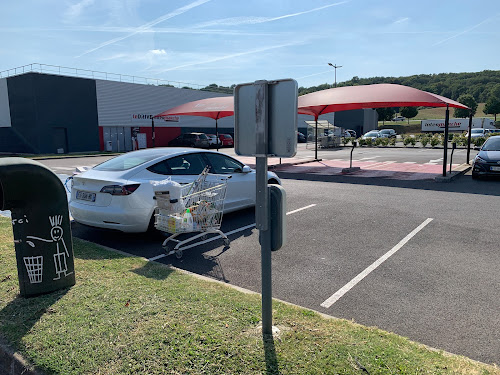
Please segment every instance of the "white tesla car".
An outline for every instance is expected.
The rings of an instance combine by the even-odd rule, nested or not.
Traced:
[[[225,213],[255,206],[256,172],[233,157],[214,151],[185,148],[153,148],[126,153],[104,162],[85,172],[73,177],[69,209],[75,221],[82,224],[95,227],[119,230],[125,232],[144,232],[152,227],[155,206],[153,185],[149,181],[161,181],[171,176],[172,180],[182,184],[194,181],[207,165],[211,173],[232,175],[228,181],[224,209]],[[268,183],[273,184],[282,184],[279,178],[274,172],[268,172]]]

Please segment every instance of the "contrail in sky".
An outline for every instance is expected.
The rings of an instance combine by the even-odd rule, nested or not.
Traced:
[[[500,14],[496,14],[496,15],[485,20],[472,27],[454,35],[450,37],[433,44],[433,46],[436,46],[454,38],[455,38],[466,33],[495,18]]]
[[[305,14],[314,12],[325,9],[331,7],[341,5],[349,2],[351,0],[347,0],[327,5],[301,12],[294,13],[276,17],[238,17],[222,19],[203,23],[193,27],[199,28],[224,25],[229,26],[233,26],[247,24],[256,24],[275,21],[287,18],[299,16]]]
[[[134,35],[150,29],[152,27],[166,20],[186,12],[191,9],[201,5],[212,0],[197,0],[183,7],[177,9],[156,19],[138,27],[132,32],[124,36],[113,39],[105,42],[101,44],[96,47],[86,51],[82,54],[76,57],[78,58],[82,56],[95,51],[103,47],[110,45]]]
[[[293,43],[287,43],[285,44],[266,47],[249,51],[241,52],[222,56],[213,58],[207,60],[190,63],[185,64],[170,68],[162,70],[155,73],[163,73],[163,72],[175,70],[187,67],[211,63],[223,60],[242,56],[256,53],[263,52],[274,49],[286,47],[299,44],[302,42],[295,42]]]

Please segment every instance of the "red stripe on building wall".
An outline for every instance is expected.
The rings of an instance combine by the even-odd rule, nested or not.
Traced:
[[[155,147],[166,147],[169,141],[175,138],[181,134],[181,127],[155,127]],[[152,127],[140,127],[140,133],[146,133],[147,145],[148,148],[153,147],[152,138]]]
[[[105,150],[104,147],[103,130],[103,127],[98,126],[99,136],[99,143],[100,151],[104,151]]]

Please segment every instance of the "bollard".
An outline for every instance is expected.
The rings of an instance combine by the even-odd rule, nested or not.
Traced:
[[[75,278],[72,239],[66,191],[60,179],[49,169],[40,163],[29,159],[13,157],[0,158],[0,210],[10,210],[11,214],[19,282],[21,296],[26,297],[49,293],[56,290],[74,285]]]

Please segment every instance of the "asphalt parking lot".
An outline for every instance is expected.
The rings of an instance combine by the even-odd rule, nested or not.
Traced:
[[[350,319],[368,326],[377,326],[431,346],[488,363],[500,363],[500,300],[498,296],[498,267],[500,263],[497,207],[500,203],[498,181],[472,181],[468,175],[450,184],[440,184],[430,180],[415,181],[359,178],[346,176],[314,176],[282,173],[283,185],[287,192],[287,245],[273,255],[273,297],[313,309],[340,318]],[[255,291],[260,292],[260,247],[252,209],[225,215],[222,229],[231,239],[231,247],[225,248],[220,240],[208,241],[185,251],[182,259],[164,256],[161,246],[164,237],[156,234],[132,235],[88,228],[73,224],[73,235]]]
[[[497,206],[500,202],[500,180],[472,180],[469,173],[449,183],[438,183],[433,178],[442,172],[442,149],[357,149],[356,162],[366,163],[362,174],[344,175],[341,170],[349,155],[349,148],[319,151],[323,163],[313,168],[292,168],[274,161],[287,193],[287,244],[273,255],[273,296],[329,315],[388,330],[433,347],[489,363],[500,363],[500,300],[498,296],[498,270],[500,262]],[[220,239],[202,241],[185,251],[182,259],[165,255],[161,245],[165,237],[159,233],[129,234],[91,228],[72,223],[73,236],[219,280],[257,292],[261,290],[260,263],[260,248],[253,209],[225,215],[221,228],[231,240],[230,247],[224,247]],[[77,167],[95,165],[111,156],[99,156],[86,158],[42,160],[63,179]],[[303,146],[296,158],[308,161],[315,152]],[[389,173],[404,164],[417,168],[417,172]],[[465,153],[464,149],[455,151],[454,163],[464,163]],[[428,173],[419,173],[418,168],[425,169]]]

